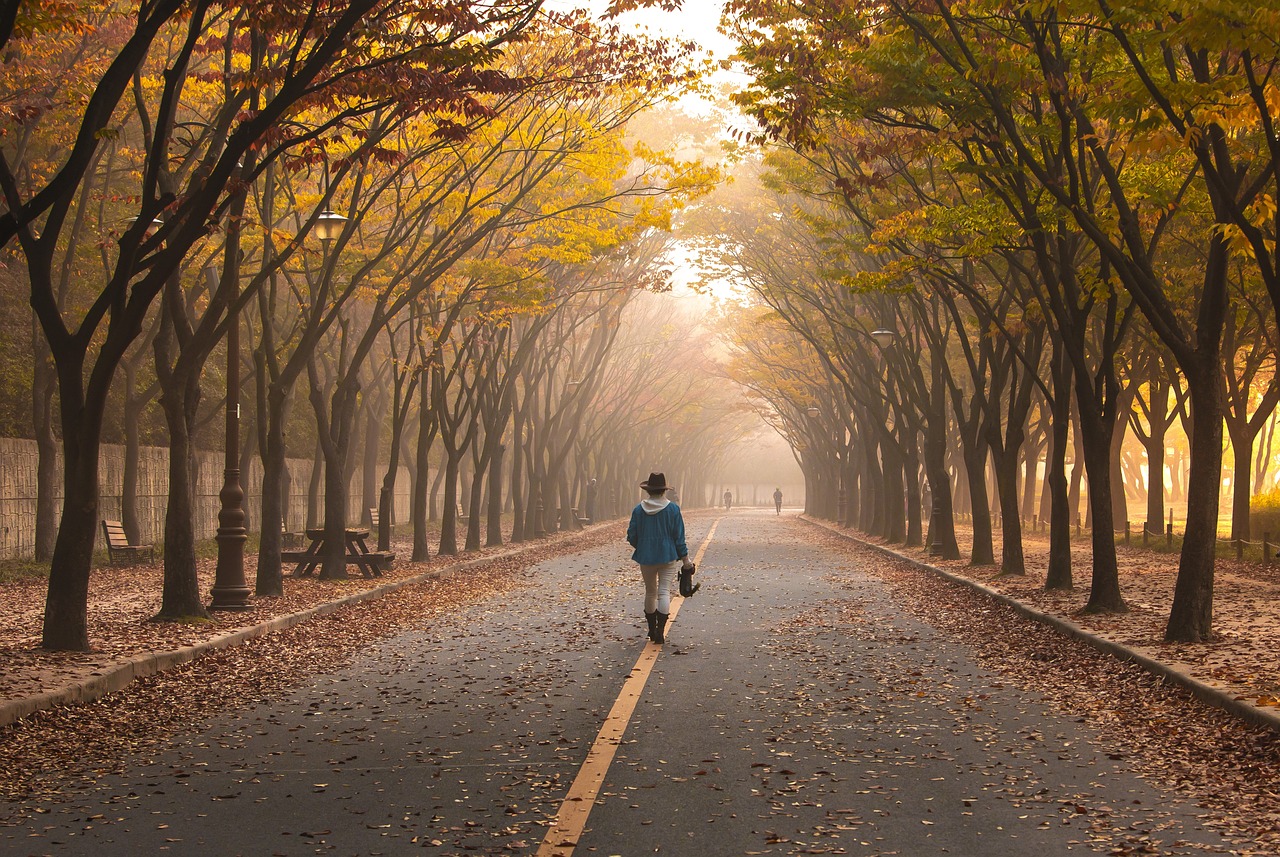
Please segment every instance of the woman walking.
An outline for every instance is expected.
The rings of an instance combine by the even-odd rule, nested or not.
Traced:
[[[682,569],[693,568],[688,556],[683,518],[679,506],[664,497],[668,488],[664,473],[652,473],[640,486],[649,495],[633,509],[627,533],[628,543],[635,549],[631,558],[639,564],[645,587],[644,611],[648,623],[649,639],[655,643],[663,643],[665,627],[669,617],[670,589],[676,574],[678,560]]]

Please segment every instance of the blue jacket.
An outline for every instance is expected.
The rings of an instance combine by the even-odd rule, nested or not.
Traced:
[[[644,500],[633,509],[627,533],[627,540],[635,549],[631,559],[642,565],[658,565],[685,558],[688,553],[683,519],[678,505],[664,499],[661,506],[652,500]]]

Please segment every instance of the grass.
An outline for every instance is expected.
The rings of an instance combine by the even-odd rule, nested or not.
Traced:
[[[26,581],[47,580],[49,575],[49,564],[27,559],[5,559],[0,561],[0,584],[20,583]]]
[[[49,576],[49,564],[25,558],[0,559],[0,584],[14,583],[37,580],[47,580]],[[218,548],[216,540],[211,538],[197,541],[195,547],[196,559],[216,559]],[[244,550],[246,555],[258,553],[258,535],[250,533]],[[105,550],[95,551],[94,568],[100,568],[110,564]],[[157,562],[163,557],[163,544],[156,544]]]

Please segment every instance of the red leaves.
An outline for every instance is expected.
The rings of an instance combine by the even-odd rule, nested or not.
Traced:
[[[630,11],[647,8],[657,8],[667,11],[677,11],[683,6],[683,0],[612,0],[607,8],[606,13],[607,17],[615,17]]]

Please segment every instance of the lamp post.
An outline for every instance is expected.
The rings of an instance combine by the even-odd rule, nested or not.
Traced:
[[[243,504],[244,494],[240,481],[239,456],[239,397],[240,378],[239,367],[239,314],[235,305],[239,298],[238,265],[229,264],[228,301],[229,313],[227,339],[226,400],[224,483],[219,495],[221,505],[217,535],[218,555],[210,609],[231,610],[248,610],[250,591],[244,576],[244,548],[247,537]],[[215,294],[220,285],[217,271],[211,266],[205,268],[211,294]],[[233,246],[228,252],[236,252]]]
[[[240,480],[239,403],[240,376],[239,297],[241,218],[246,197],[242,175],[243,163],[237,163],[235,178],[240,187],[233,195],[233,203],[227,223],[222,275],[211,266],[204,268],[211,296],[224,290],[228,316],[227,334],[224,465],[224,484],[220,492],[219,525],[216,536],[218,552],[214,584],[211,591],[210,610],[248,610],[251,591],[245,579],[244,556],[247,533],[245,526],[244,493]]]

